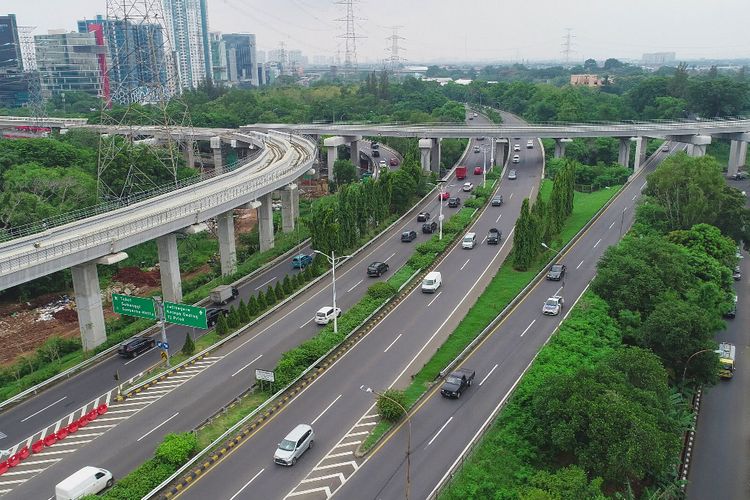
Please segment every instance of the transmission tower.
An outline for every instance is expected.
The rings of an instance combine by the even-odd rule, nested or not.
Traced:
[[[32,120],[35,126],[41,127],[46,120],[47,116],[46,103],[46,97],[43,92],[41,80],[41,75],[37,68],[36,59],[34,37],[33,33],[36,28],[35,26],[18,26],[24,72],[27,79],[29,96],[27,106],[29,107]]]
[[[391,71],[395,70],[406,60],[398,55],[400,50],[406,50],[399,46],[399,40],[405,40],[405,38],[398,35],[398,30],[404,26],[391,26],[392,31],[392,35],[385,39],[391,42],[389,47],[386,50],[390,51],[390,55],[387,59],[387,62]]]
[[[336,19],[336,21],[345,23],[346,33],[337,37],[345,39],[345,58],[344,71],[351,74],[357,71],[356,39],[365,37],[355,34],[355,21],[361,19],[354,16],[354,4],[359,2],[356,0],[337,0],[335,4],[346,6],[346,17]]]
[[[571,53],[576,52],[572,48],[572,39],[576,37],[572,33],[572,28],[566,28],[567,33],[563,36],[562,53],[564,55],[566,64],[569,64],[570,58]]]
[[[107,51],[99,57],[102,85],[102,96],[100,118],[102,125],[119,126],[127,131],[125,138],[104,134],[100,136],[97,183],[97,195],[100,200],[122,199],[168,183],[176,185],[180,156],[180,146],[192,149],[192,154],[186,151],[188,158],[200,158],[192,133],[191,122],[188,110],[180,95],[179,73],[164,15],[162,0],[106,0],[106,18],[103,22],[91,21],[87,30],[94,33],[98,44],[106,45]],[[146,145],[135,142],[152,135],[146,128],[160,131],[158,140]],[[127,174],[123,170],[123,164],[127,165]],[[183,132],[178,137],[178,129]]]

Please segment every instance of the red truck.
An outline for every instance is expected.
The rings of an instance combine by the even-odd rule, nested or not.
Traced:
[[[455,170],[456,178],[456,179],[461,180],[465,179],[467,172],[467,167],[465,166],[457,166]]]

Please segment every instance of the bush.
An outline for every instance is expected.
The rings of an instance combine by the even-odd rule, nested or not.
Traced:
[[[189,332],[187,332],[184,344],[181,351],[185,356],[192,356],[195,352],[195,344]]]
[[[195,434],[188,432],[179,434],[169,434],[165,436],[163,441],[156,450],[155,454],[155,458],[163,463],[169,464],[177,468],[184,464],[196,451],[198,446],[197,438]]]
[[[424,270],[430,266],[434,261],[436,256],[435,254],[427,255],[423,255],[416,253],[407,261],[407,265],[415,269],[420,269]]]
[[[382,419],[392,422],[398,421],[404,414],[404,409],[407,403],[404,391],[389,389],[384,392],[383,394],[378,396],[377,403],[378,411]]]
[[[367,295],[377,300],[386,300],[393,296],[398,291],[394,287],[387,282],[379,282],[372,285],[368,288]]]

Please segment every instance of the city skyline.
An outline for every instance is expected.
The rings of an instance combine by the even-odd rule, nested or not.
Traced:
[[[603,4],[592,0],[571,2],[565,7],[551,0],[528,0],[521,9],[514,10],[478,0],[469,0],[460,4],[443,0],[416,0],[405,6],[396,0],[383,0],[375,6],[372,2],[362,1],[355,4],[357,42],[357,56],[360,63],[377,63],[388,57],[386,38],[392,34],[391,25],[400,25],[402,56],[409,62],[470,61],[565,60],[562,52],[566,29],[570,29],[573,35],[569,57],[571,61],[612,57],[639,60],[643,53],[676,51],[678,60],[708,58],[749,58],[750,37],[745,30],[744,20],[750,17],[750,2],[739,0],[716,0],[707,13],[704,2],[696,0],[670,0],[657,4],[643,0]],[[307,56],[335,56],[339,51],[342,62],[345,53],[344,24],[334,20],[345,16],[344,6],[335,4],[332,0],[281,0],[270,5],[266,2],[245,2],[238,0],[208,0],[208,30],[229,33],[255,33],[259,50],[275,50],[283,41],[287,49],[302,49]],[[19,24],[38,26],[36,34],[44,34],[49,29],[75,30],[75,20],[106,13],[106,0],[69,0],[63,14],[52,9],[40,9],[40,4],[55,4],[50,0],[42,0],[31,5],[21,0],[6,0],[4,14],[15,13]]]

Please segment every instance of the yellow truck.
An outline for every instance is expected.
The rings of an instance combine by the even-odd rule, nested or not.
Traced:
[[[723,342],[719,344],[719,349],[716,351],[719,356],[720,365],[719,372],[719,377],[727,379],[732,378],[735,370],[735,345],[730,343]]]

